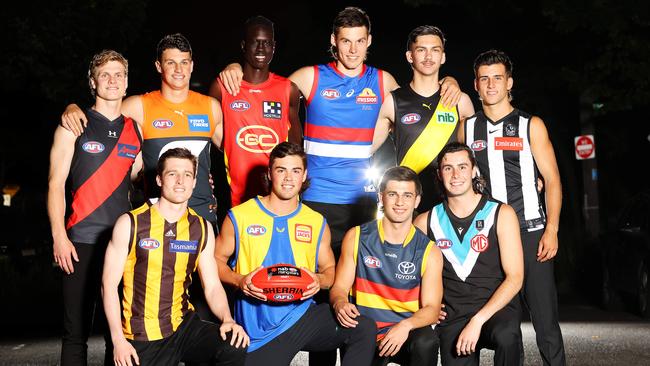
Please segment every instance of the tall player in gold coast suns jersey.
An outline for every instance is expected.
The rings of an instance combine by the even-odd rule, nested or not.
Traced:
[[[163,153],[157,166],[156,182],[161,189],[161,196],[154,205],[146,204],[121,216],[115,225],[112,239],[106,251],[103,275],[103,302],[114,346],[114,362],[119,365],[132,365],[132,359],[138,365],[176,365],[180,362],[214,362],[220,365],[242,365],[249,339],[242,327],[235,323],[230,312],[225,292],[219,279],[217,265],[214,256],[214,237],[212,226],[187,205],[196,182],[197,158],[186,148],[173,148]],[[188,289],[191,282],[191,274],[198,269],[207,302],[221,325],[199,320],[190,301]],[[123,285],[120,294],[118,288],[121,281]]]

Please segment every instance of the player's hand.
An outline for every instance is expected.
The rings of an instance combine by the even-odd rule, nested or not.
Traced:
[[[61,125],[66,129],[72,132],[77,137],[81,135],[88,122],[87,118],[83,111],[75,104],[71,104],[66,107],[61,117]]]
[[[548,228],[547,228],[542,236],[538,246],[537,257],[537,262],[544,262],[549,260],[555,257],[557,253],[558,249],[558,240],[557,233],[553,232]]]
[[[455,107],[459,102],[461,98],[462,94],[458,83],[453,77],[447,76],[442,79],[440,91],[441,101],[444,106],[448,108]]]
[[[214,181],[211,173],[209,173],[208,182],[210,186],[212,191],[214,192],[215,187],[214,186]]]
[[[301,269],[308,273],[312,278],[313,282],[307,286],[307,291],[304,292],[303,295],[300,300],[304,300],[309,298],[313,296],[318,292],[320,291],[320,281],[317,275],[305,267],[301,267]]]
[[[63,235],[62,237],[54,239],[53,248],[54,261],[66,274],[70,274],[74,272],[73,260],[76,262],[80,262],[75,248],[68,238],[67,235]]]
[[[116,366],[128,366],[139,365],[139,358],[136,351],[132,345],[125,339],[121,339],[123,340],[114,343],[114,347],[113,354],[114,362]]]
[[[226,66],[226,68],[219,73],[219,77],[221,80],[227,92],[235,97],[239,93],[242,80],[243,76],[242,67],[237,63],[233,63]]]
[[[402,321],[394,325],[388,332],[380,342],[378,346],[379,352],[379,357],[390,357],[396,355],[400,350],[402,346],[407,339],[412,328],[407,324]]]
[[[536,185],[538,193],[541,193],[544,187],[544,183],[542,179],[539,176],[537,179],[537,185]]]
[[[347,328],[355,328],[358,323],[359,322],[354,319],[360,315],[360,313],[354,304],[347,301],[339,301],[332,305],[337,319],[341,325]]]
[[[250,343],[249,337],[243,328],[232,320],[228,320],[223,322],[220,327],[220,332],[221,336],[224,341],[227,339],[227,333],[232,331],[232,335],[230,345],[239,348],[247,347]]]
[[[480,336],[481,329],[483,324],[475,318],[472,318],[464,328],[460,334],[456,346],[456,351],[458,356],[466,356],[476,351],[476,345]]]
[[[439,324],[446,319],[447,314],[444,310],[445,306],[445,304],[441,304],[441,309],[438,316],[437,324]]]
[[[251,279],[256,273],[265,267],[261,266],[251,272],[247,275],[243,277],[239,285],[239,287],[245,295],[256,298],[262,301],[266,301],[267,299],[264,294],[263,289],[259,288],[252,284]]]

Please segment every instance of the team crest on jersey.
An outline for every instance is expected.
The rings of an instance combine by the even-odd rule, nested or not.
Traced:
[[[513,124],[508,124],[505,126],[505,130],[506,136],[510,136],[510,137],[518,135],[517,134],[517,127]]]
[[[436,246],[440,249],[447,249],[451,248],[453,244],[451,240],[447,239],[439,239],[437,240],[436,241]]]
[[[247,227],[246,231],[248,235],[255,236],[260,236],[265,234],[267,230],[264,226],[256,224],[252,224]]]
[[[371,88],[364,88],[360,94],[356,97],[356,103],[359,104],[377,104],[378,102],[378,98]]]
[[[312,241],[312,227],[309,225],[300,224],[296,224],[295,229],[295,234],[294,236],[296,241],[301,242],[311,243]]]
[[[127,144],[119,143],[118,144],[118,150],[117,155],[121,157],[127,157],[125,158],[135,159],[136,156],[138,152],[138,148],[136,146]]]
[[[174,240],[170,240],[169,245],[169,252],[178,253],[185,253],[196,254],[198,251],[198,241],[188,241]]]
[[[334,89],[325,89],[321,91],[320,95],[324,98],[330,100],[334,100],[339,98],[340,96],[340,94],[338,90]]]
[[[458,121],[457,120],[454,113],[447,111],[439,111],[437,110],[434,115],[434,118],[437,123],[441,123],[445,124],[450,123],[455,123]]]
[[[104,145],[102,143],[95,141],[87,141],[89,142],[85,142],[82,146],[82,149],[87,152],[93,154],[102,153],[105,149]]]
[[[249,109],[250,108],[250,104],[246,101],[242,100],[234,100],[230,105],[231,110],[238,112],[243,112]]]
[[[484,220],[477,220],[475,224],[476,229],[480,231],[481,230],[484,228]]]
[[[409,113],[401,117],[401,120],[400,120],[403,124],[407,124],[407,125],[416,123],[420,121],[421,120],[421,116],[417,113]]]
[[[482,234],[478,234],[471,239],[470,243],[473,250],[480,253],[483,252],[488,249],[489,245],[489,244],[488,240],[486,236]]]
[[[473,142],[472,143],[470,147],[474,152],[485,150],[483,149],[487,148],[487,142],[484,140],[477,140]]]
[[[173,127],[174,124],[173,121],[165,119],[157,119],[159,120],[155,120],[152,122],[152,126],[157,129],[168,129],[172,127]]]
[[[148,250],[154,250],[160,247],[160,244],[158,240],[151,238],[144,238],[139,241],[138,246],[143,249]]]
[[[254,125],[250,126],[245,126],[239,129],[235,137],[236,144],[246,151],[254,153],[269,153],[274,147],[280,143],[279,137],[275,130],[269,127],[260,125]]]
[[[373,268],[373,269],[382,267],[382,264],[380,260],[376,257],[368,255],[363,257],[363,261],[365,266],[369,268]]]
[[[280,102],[272,101],[263,101],[263,117],[266,118],[277,119],[281,119],[282,115],[282,106]]]
[[[519,137],[496,137],[494,140],[494,149],[497,150],[519,151],[523,151],[523,139]]]

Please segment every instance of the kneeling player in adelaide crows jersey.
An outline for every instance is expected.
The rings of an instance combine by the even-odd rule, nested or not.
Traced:
[[[444,294],[443,301],[447,315],[437,328],[440,338],[440,352],[443,365],[479,365],[479,352],[482,347],[495,350],[494,365],[523,365],[523,348],[520,328],[521,314],[518,293],[523,283],[523,256],[516,214],[511,207],[494,200],[480,192],[479,170],[472,152],[465,144],[454,142],[444,146],[437,159],[439,174],[447,199],[429,211],[418,216],[415,222],[416,226],[427,233],[441,251],[444,257],[443,278]]]
[[[163,153],[158,163],[156,180],[162,194],[154,205],[146,204],[121,216],[115,225],[111,242],[106,251],[102,282],[104,306],[114,345],[114,360],[116,365],[153,365],[174,366],[181,362],[208,362],[212,365],[243,365],[249,339],[242,327],[235,323],[231,316],[225,292],[219,279],[217,265],[214,256],[214,236],[212,226],[187,205],[196,184],[197,158],[186,148],[172,148]],[[191,274],[198,269],[208,306],[221,323],[220,325],[198,319],[190,300],[188,289],[192,280]]]

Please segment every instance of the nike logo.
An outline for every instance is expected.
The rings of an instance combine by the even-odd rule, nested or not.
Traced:
[[[499,129],[494,129],[496,130],[489,130],[488,132],[491,134],[495,132],[499,131]]]
[[[430,110],[431,110],[431,103],[429,104],[422,103],[422,106]]]

